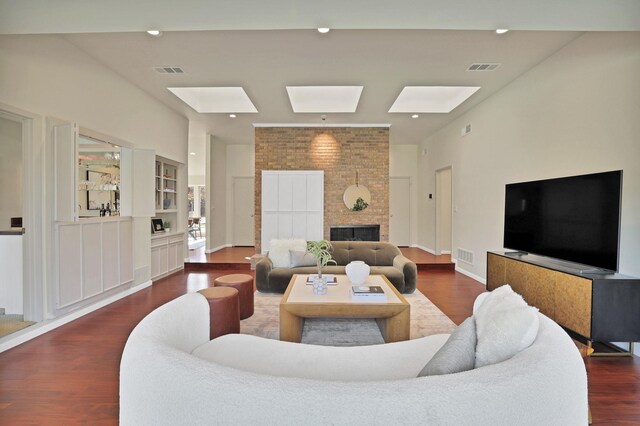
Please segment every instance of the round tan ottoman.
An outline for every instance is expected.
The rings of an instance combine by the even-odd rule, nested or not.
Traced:
[[[212,287],[198,291],[208,300],[210,308],[210,340],[223,335],[240,332],[239,301],[238,291],[234,288],[222,287]]]
[[[214,287],[229,287],[237,289],[239,293],[240,313],[240,319],[245,319],[251,317],[254,312],[254,289],[253,278],[251,275],[243,274],[231,274],[219,277],[214,280]]]

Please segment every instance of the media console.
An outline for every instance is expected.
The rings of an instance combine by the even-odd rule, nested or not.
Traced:
[[[567,329],[587,339],[589,346],[594,342],[640,342],[640,279],[615,273],[609,274],[599,274],[586,273],[553,263],[552,259],[520,253],[496,252],[487,252],[487,289],[492,290],[507,283],[530,304],[538,308],[541,312]]]

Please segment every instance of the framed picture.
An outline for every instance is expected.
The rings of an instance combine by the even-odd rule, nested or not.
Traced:
[[[153,218],[151,219],[151,223],[152,233],[166,232],[165,231],[163,224],[163,220],[159,218]]]

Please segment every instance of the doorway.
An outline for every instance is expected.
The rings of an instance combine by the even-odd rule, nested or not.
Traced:
[[[389,238],[390,242],[397,246],[409,246],[411,242],[411,181],[410,177],[391,177],[389,191]]]
[[[233,200],[233,246],[254,246],[254,177],[233,177],[233,190],[232,194]]]
[[[0,206],[0,249],[0,317],[0,336],[15,332],[43,319],[44,315],[43,299],[42,272],[43,238],[41,216],[42,212],[41,191],[42,165],[35,154],[37,148],[34,136],[41,133],[41,121],[36,115],[2,104],[0,108],[0,198],[5,201]]]
[[[451,166],[436,171],[436,206],[435,210],[436,224],[436,254],[450,254],[452,249],[452,173]]]

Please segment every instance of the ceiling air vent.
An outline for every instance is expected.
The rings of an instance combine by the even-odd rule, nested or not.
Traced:
[[[468,67],[467,71],[493,71],[498,68],[501,64],[497,63],[473,63]]]
[[[166,74],[183,74],[184,70],[180,67],[154,67],[153,69],[157,72],[159,73]]]

